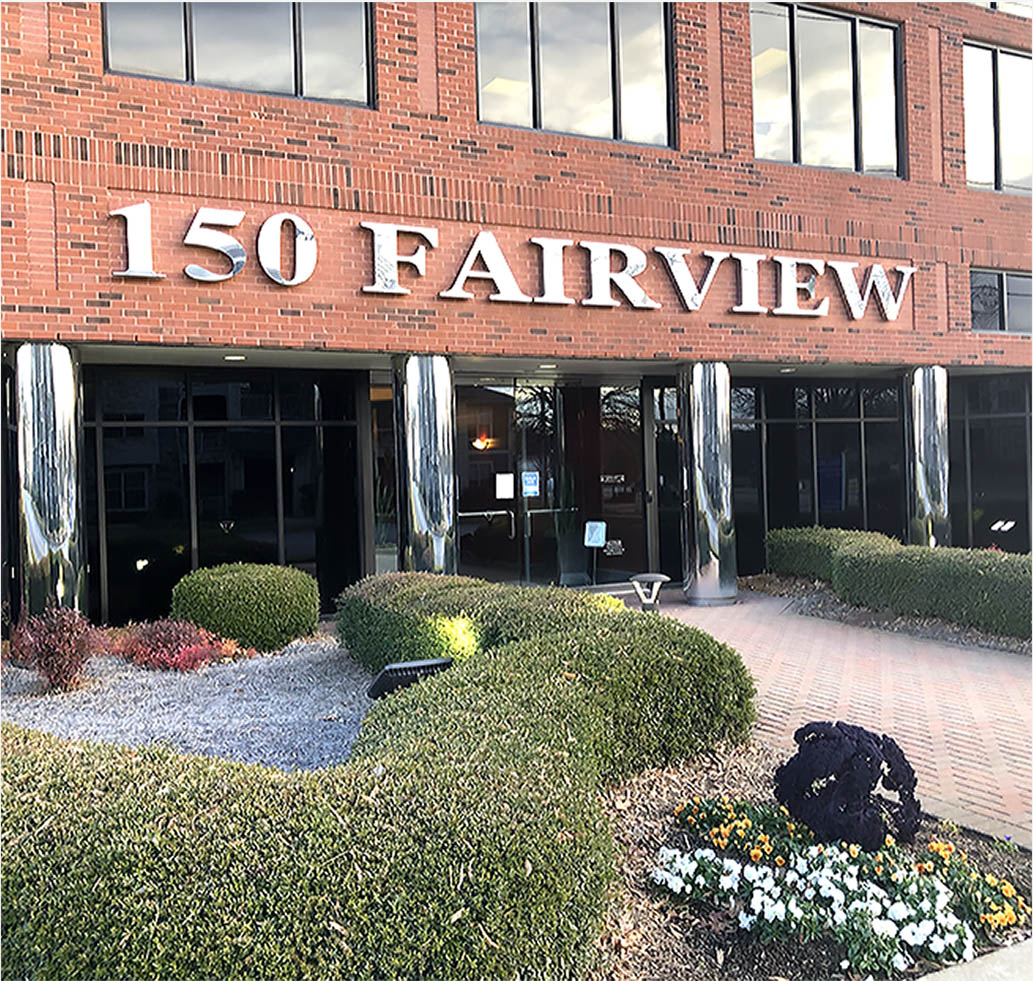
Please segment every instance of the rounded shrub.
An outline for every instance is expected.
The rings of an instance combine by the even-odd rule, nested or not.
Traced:
[[[210,631],[261,651],[277,650],[293,639],[313,633],[318,626],[319,606],[318,584],[313,577],[294,567],[238,563],[198,569],[182,578],[172,590],[172,615],[174,619],[187,620]]]

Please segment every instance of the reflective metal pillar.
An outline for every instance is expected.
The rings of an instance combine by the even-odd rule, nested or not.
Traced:
[[[398,464],[397,498],[399,570],[455,573],[457,569],[456,508],[454,472],[455,407],[452,373],[449,358],[437,355],[404,355],[393,358],[394,402]]]
[[[86,611],[86,538],[81,518],[79,467],[82,426],[77,358],[69,348],[59,344],[31,343],[20,346],[16,356],[16,384],[19,497],[19,519],[23,613],[39,613],[50,603]]]
[[[947,372],[942,366],[924,366],[910,370],[905,379],[905,404],[906,408],[909,515],[909,543],[923,545],[950,545],[949,493],[949,452],[947,398]]]
[[[720,362],[703,362],[681,369],[679,376],[679,415],[683,503],[682,521],[683,587],[688,601],[704,605],[733,602],[737,592],[735,530],[732,503],[730,377],[727,365]]]

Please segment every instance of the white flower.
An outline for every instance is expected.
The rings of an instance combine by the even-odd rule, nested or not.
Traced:
[[[931,910],[931,904],[928,899],[923,899],[919,905],[919,909],[923,912],[928,914]]]
[[[892,920],[898,922],[908,917],[912,911],[906,904],[901,901],[897,901],[891,905],[887,911],[887,916]]]
[[[892,921],[885,919],[874,919],[871,924],[873,932],[880,937],[886,936],[889,937],[895,937],[897,933],[897,927]]]
[[[799,905],[793,897],[788,902],[787,907],[789,912],[794,918],[799,919],[803,917],[804,913],[803,909]]]
[[[799,881],[799,875],[793,870],[791,869],[785,874],[784,881],[787,886],[791,886],[795,884]]]
[[[902,952],[898,952],[892,959],[892,965],[896,970],[901,971],[905,970],[908,967],[910,962],[906,955]]]
[[[739,927],[747,931],[751,929],[756,920],[756,916],[750,916],[743,910],[739,915]]]
[[[840,962],[840,969],[845,970],[849,968],[850,964],[849,959],[845,959]]]
[[[945,950],[947,945],[943,938],[938,935],[933,935],[929,941],[929,948],[933,955],[940,955]]]
[[[733,874],[728,874],[719,878],[719,888],[724,891],[734,891],[738,885],[738,876]]]
[[[847,922],[847,916],[845,912],[841,910],[836,910],[833,916],[833,921],[835,925],[840,926]]]
[[[808,900],[812,900],[815,895],[815,890],[809,886],[804,893],[804,898]]]
[[[665,847],[660,847],[658,854],[658,861],[663,864],[667,864],[672,859],[677,857],[681,854],[676,850]]]
[[[764,904],[764,897],[762,891],[755,890],[752,895],[750,906],[755,914],[759,913]]]
[[[908,889],[908,895],[916,895],[918,888],[916,883],[911,883]]]
[[[921,932],[915,923],[909,923],[900,930],[900,939],[913,947],[921,941]]]

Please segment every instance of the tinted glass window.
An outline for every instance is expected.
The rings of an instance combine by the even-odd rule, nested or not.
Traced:
[[[853,385],[833,386],[818,386],[813,391],[816,418],[830,418],[839,417],[854,418],[858,416],[857,388]]]
[[[875,171],[895,173],[897,168],[895,49],[895,32],[891,29],[861,23],[858,27],[858,45],[862,125],[861,129],[863,170],[871,172]]]
[[[905,495],[903,465],[905,459],[901,427],[898,423],[865,423],[864,429],[867,490],[868,529],[901,538],[904,532],[904,507]],[[954,466],[950,475],[954,476]]]
[[[1033,328],[1033,318],[1031,318],[1031,276],[1009,273],[1005,275],[1006,291],[1006,325],[1008,331],[1030,333]]]
[[[863,528],[860,464],[860,425],[856,423],[827,423],[817,426],[817,466],[819,522],[825,527],[848,528]]]
[[[308,97],[341,100],[368,101],[367,84],[365,5],[361,3],[301,3],[300,7],[302,51],[302,94]]]
[[[899,389],[895,383],[865,385],[862,389],[863,412],[866,418],[897,417],[899,412]]]
[[[993,189],[995,182],[995,166],[994,162],[995,144],[992,54],[989,49],[964,46],[964,93],[966,177],[968,184]]]
[[[811,450],[811,424],[772,423],[767,426],[767,484],[769,528],[806,526],[814,523],[813,502],[813,468]]]
[[[991,414],[1020,413],[1026,411],[1026,395],[1029,385],[1029,377],[1018,375],[1002,375],[988,378],[971,378],[966,381],[969,397],[968,402],[970,414]]]
[[[770,4],[751,4],[751,41],[754,106],[754,147],[757,158],[789,161],[793,159],[789,47],[789,18],[787,8]]]
[[[1033,183],[1033,115],[1030,104],[1030,95],[1033,90],[1033,59],[1001,52],[998,59],[998,78],[1000,130],[1001,185],[1004,190],[1029,192]]]
[[[667,139],[667,99],[663,16],[662,5],[658,3],[621,3],[616,5],[620,59],[621,136],[624,140],[662,145]]]
[[[106,3],[105,7],[107,54],[107,67],[114,71],[183,80],[186,76],[183,7],[181,3]]]
[[[837,168],[854,168],[854,124],[851,61],[850,21],[829,17],[806,10],[798,10],[797,17],[801,157],[802,163]]]
[[[542,124],[544,128],[584,135],[605,137],[613,135],[613,114],[610,77],[609,12],[607,3],[555,3],[551,2],[538,5]]]
[[[157,370],[151,371],[137,369],[125,370],[113,369],[106,372],[96,387],[100,394],[102,420],[110,422],[138,422],[173,421],[185,418],[185,378],[182,372]]]
[[[1001,299],[1000,274],[986,271],[971,271],[970,276],[970,291],[972,323],[973,330],[999,330],[1001,326],[1001,314],[1002,310]]]
[[[198,3],[191,5],[193,28],[194,77],[198,82],[259,91],[292,93],[294,89],[293,29],[290,3]]]
[[[531,52],[528,3],[477,3],[476,8],[477,53],[480,119],[528,127],[532,126]]]
[[[731,417],[737,419],[752,419],[757,417],[757,388],[736,386],[731,388]]]
[[[972,489],[973,547],[988,547],[992,545],[1007,551],[1028,551],[1030,547],[1028,481],[1028,455],[1019,449],[1028,446],[1026,422],[1023,418],[997,419],[970,420],[970,434]]]
[[[192,384],[194,419],[200,421],[223,420],[268,420],[273,418],[273,381],[271,376],[263,375],[234,377],[228,378],[224,373],[214,375],[196,375]]]

